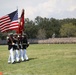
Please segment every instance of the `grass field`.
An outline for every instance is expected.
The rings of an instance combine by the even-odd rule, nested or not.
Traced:
[[[27,50],[28,54],[30,60],[29,61],[13,64],[8,64],[7,62],[9,51],[7,50],[7,46],[5,45],[3,46],[2,44],[0,47],[0,72],[3,72],[3,75],[75,75],[76,73],[76,44],[33,44],[29,46]]]

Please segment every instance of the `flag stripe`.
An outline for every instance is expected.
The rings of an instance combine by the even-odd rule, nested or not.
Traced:
[[[1,28],[8,25],[9,27],[10,23],[5,23],[5,24],[0,26],[0,28]]]
[[[0,25],[3,25],[9,22],[11,22],[10,18],[8,17],[6,18],[5,18],[1,20],[0,21]]]
[[[12,23],[8,25],[8,24],[2,27],[1,28],[2,31],[0,32],[2,32],[7,29],[9,29],[14,30],[11,28],[18,28],[19,24],[19,23],[15,21],[16,22],[10,22]]]
[[[2,22],[11,18],[7,16],[7,17],[0,20]]]
[[[8,24],[7,26],[5,26],[1,28],[0,29],[2,30],[8,28],[9,28]],[[15,24],[12,26],[12,24],[9,26],[12,27],[14,26],[14,27],[19,25],[17,24]]]
[[[13,30],[18,28],[18,26],[13,26],[15,27],[11,27],[3,30],[0,32],[4,32],[8,30],[9,32],[9,30]]]
[[[2,17],[1,16],[0,20],[4,19],[5,17],[6,19],[8,15],[6,15]]]

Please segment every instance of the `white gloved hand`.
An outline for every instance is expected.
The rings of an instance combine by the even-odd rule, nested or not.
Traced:
[[[15,43],[12,43],[13,46]]]

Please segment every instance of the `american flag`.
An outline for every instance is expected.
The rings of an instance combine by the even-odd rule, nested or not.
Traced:
[[[18,17],[18,10],[17,10],[13,12],[0,18],[0,31],[2,32],[6,32],[12,30],[17,30],[19,28]]]

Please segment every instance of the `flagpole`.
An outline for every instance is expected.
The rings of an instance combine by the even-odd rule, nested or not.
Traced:
[[[24,14],[23,15],[25,14],[25,10],[23,8],[22,11]],[[24,28],[26,27],[23,27],[23,33],[21,34],[24,34]],[[24,23],[25,25],[25,20]],[[25,17],[26,16],[24,16],[24,17]],[[23,24],[23,26],[24,26],[24,25]]]
[[[16,6],[17,11],[18,10],[18,6]]]
[[[19,27],[18,30],[17,29],[16,33],[19,34]],[[16,9],[18,13],[18,7],[18,6],[16,6]],[[18,23],[19,21],[19,16],[18,18]],[[18,14],[18,15],[19,15],[20,14]]]
[[[24,33],[24,23],[25,25],[24,18],[24,9],[22,9],[22,13],[20,19],[21,17],[21,21],[22,31],[21,35],[22,34]]]

